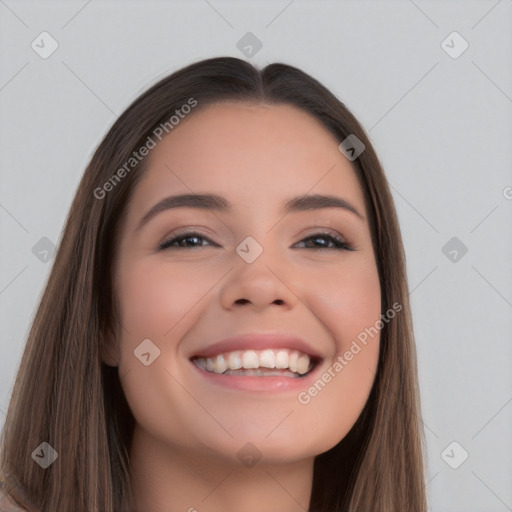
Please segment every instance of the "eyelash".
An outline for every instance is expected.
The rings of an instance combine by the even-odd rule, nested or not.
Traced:
[[[354,251],[354,249],[346,242],[341,238],[324,232],[319,232],[305,238],[300,242],[318,238],[323,238],[331,240],[336,245],[333,247],[313,247],[312,250],[341,250]],[[201,246],[186,247],[174,246],[170,245],[178,241],[193,237],[200,238],[204,240],[210,240],[206,237],[196,232],[187,232],[178,236],[162,242],[159,246],[159,250],[176,249],[184,249],[197,247]]]

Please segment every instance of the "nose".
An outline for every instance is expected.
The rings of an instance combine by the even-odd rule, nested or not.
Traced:
[[[227,309],[234,309],[242,307],[249,308],[257,311],[261,311],[272,305],[280,306],[282,310],[293,309],[299,300],[290,283],[290,271],[285,269],[269,257],[268,252],[264,251],[253,263],[248,263],[237,256],[232,270],[228,275],[221,290],[220,299],[223,307]]]

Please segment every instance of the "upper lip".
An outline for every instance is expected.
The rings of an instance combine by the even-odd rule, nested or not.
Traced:
[[[250,350],[279,349],[281,348],[295,350],[307,354],[312,358],[320,360],[322,357],[317,351],[302,339],[296,336],[281,334],[269,334],[250,333],[246,334],[242,334],[222,339],[206,346],[195,353],[193,357],[210,357],[224,353],[239,350]]]

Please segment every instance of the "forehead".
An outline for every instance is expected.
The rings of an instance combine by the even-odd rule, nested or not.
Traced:
[[[225,102],[207,106],[188,116],[165,137],[149,155],[148,167],[134,194],[134,206],[146,207],[148,203],[156,201],[171,193],[196,193],[214,191],[223,195],[236,204],[254,204],[272,209],[278,200],[280,204],[283,198],[311,193],[336,193],[352,201],[364,212],[364,197],[354,170],[351,164],[338,149],[339,142],[315,117],[291,105],[267,105],[244,103]]]

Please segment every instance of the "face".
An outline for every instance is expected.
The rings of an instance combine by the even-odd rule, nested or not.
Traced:
[[[296,461],[320,454],[335,446],[352,428],[369,395],[377,365],[380,338],[377,334],[364,345],[356,337],[379,321],[381,310],[379,281],[363,193],[350,162],[338,149],[338,142],[316,119],[295,107],[224,103],[207,106],[184,120],[150,153],[149,167],[134,192],[123,219],[115,279],[123,329],[114,343],[116,358],[106,363],[118,365],[122,386],[138,427],[169,450],[202,454],[237,461],[245,454],[261,456],[268,462]],[[145,217],[152,207],[168,197],[194,193],[221,196],[218,206],[211,200],[205,208],[176,202]],[[339,200],[339,204],[320,202],[284,206],[296,197],[326,195]]]

